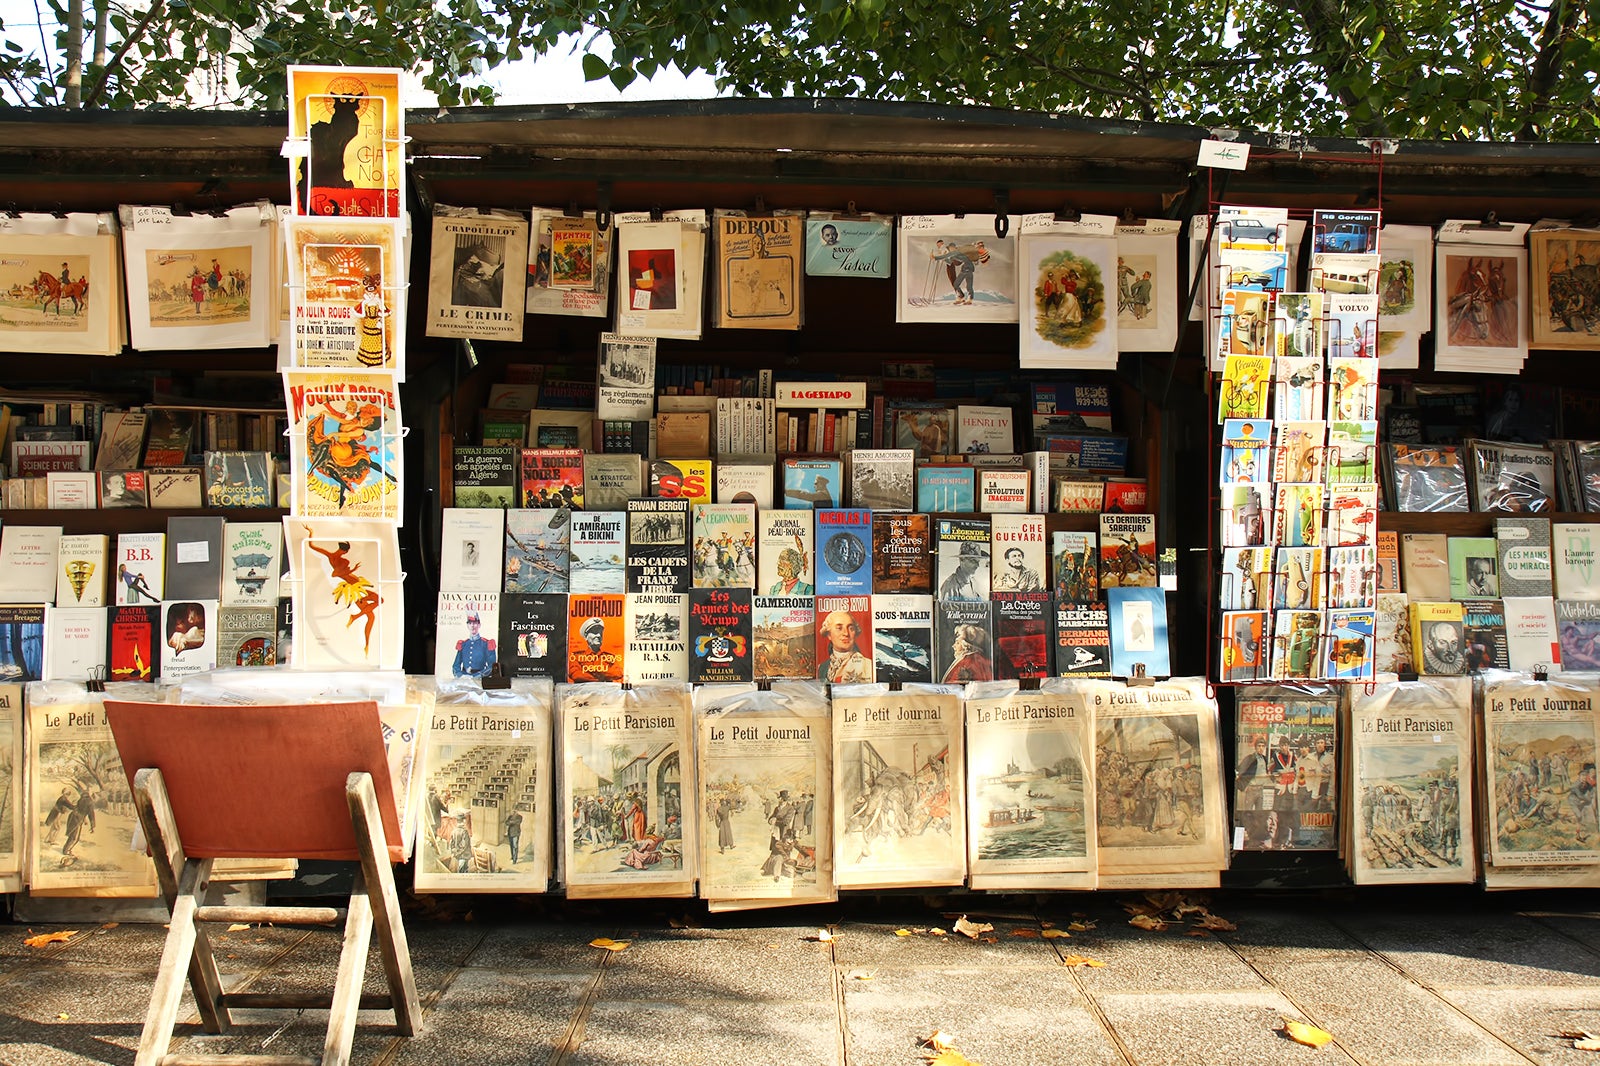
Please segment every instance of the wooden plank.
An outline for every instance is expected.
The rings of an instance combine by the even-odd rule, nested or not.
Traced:
[[[373,923],[372,911],[363,874],[358,871],[351,894],[338,970],[334,988],[322,1061],[323,1066],[347,1066],[352,1046]]]
[[[382,821],[379,812],[376,792],[371,774],[353,773],[346,780],[346,792],[367,886],[378,888],[372,902],[381,957],[394,1005],[396,1026],[402,1036],[414,1036],[421,1028],[421,1008]]]
[[[224,1001],[230,1008],[247,1009],[319,1010],[330,1010],[334,999],[331,993],[225,993]],[[362,993],[359,1002],[359,1010],[392,1010],[392,997],[382,993]]]
[[[177,1053],[163,1057],[160,1066],[317,1066],[319,1060],[312,1057],[263,1054],[192,1055]]]
[[[199,896],[209,875],[211,859],[186,862],[179,880],[172,908],[172,916],[160,963],[156,975],[134,1066],[155,1066],[166,1057],[177,1017],[189,962],[193,960],[198,927],[193,919]]]
[[[330,907],[254,906],[204,906],[197,909],[196,920],[203,923],[239,923],[293,925],[331,925],[338,922],[341,915],[339,909]]]

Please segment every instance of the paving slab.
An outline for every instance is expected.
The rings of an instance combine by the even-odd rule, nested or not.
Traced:
[[[1247,991],[1150,994],[1127,993],[1095,997],[1136,1066],[1216,1066],[1225,1062],[1256,1066],[1333,1066],[1354,1061],[1334,1045],[1316,1049],[1290,1042],[1280,1031],[1283,1016],[1305,1020],[1281,994],[1269,989]]]
[[[546,1062],[565,1035],[576,1010],[594,979],[590,974],[523,973],[471,968],[459,971],[434,1008],[425,1013],[422,1032],[414,1038],[399,1040],[397,1061],[427,1066],[532,1062]]]
[[[1482,913],[1435,915],[1422,919],[1362,913],[1339,919],[1341,925],[1374,950],[1382,953],[1423,983],[1436,987],[1503,987],[1600,986],[1600,954],[1523,915]]]
[[[946,936],[934,936],[926,931],[934,926],[847,922],[841,925],[833,944],[835,960],[844,968],[895,966],[922,967],[1009,966],[1059,967],[1059,960],[1047,939],[1010,936],[1012,929],[1040,930],[1037,923],[993,921],[994,931],[983,935],[995,938],[993,943],[973,939],[950,931],[951,922],[936,927],[946,929]],[[924,930],[904,937],[895,935],[900,928]]]
[[[589,946],[589,942],[598,937],[626,939],[622,929],[615,923],[559,923],[540,922],[492,925],[488,927],[482,938],[465,957],[463,965],[476,966],[540,968],[566,972],[593,968],[599,965],[602,951]]]
[[[731,1063],[761,1066],[841,1066],[834,1002],[776,1001],[755,1005],[727,1004],[709,1010],[703,1003],[658,1003],[618,1000],[596,1003],[587,1020],[586,1034],[579,1048],[566,1060],[569,1066],[637,1066],[642,1062],[669,1062],[677,1066],[727,1066]]]
[[[1553,988],[1536,991],[1497,989],[1456,990],[1447,994],[1450,1001],[1534,1060],[1546,1066],[1595,1066],[1596,1052],[1574,1050],[1571,1040],[1558,1037],[1559,1031],[1580,1029],[1600,1033],[1600,992],[1587,988]]]
[[[802,940],[802,930],[759,930],[765,935],[756,937],[710,932],[688,938],[645,933],[631,939],[629,948],[610,959],[601,988],[602,998],[669,1001],[704,999],[757,1003],[777,999],[823,1002],[831,1001],[833,957],[828,944]]]
[[[1122,924],[1052,941],[1056,950],[1064,954],[1083,954],[1106,964],[1102,967],[1079,969],[1079,978],[1090,995],[1143,991],[1217,991],[1261,989],[1266,986],[1262,978],[1216,937],[1190,937],[1177,925],[1165,932],[1147,932]]]

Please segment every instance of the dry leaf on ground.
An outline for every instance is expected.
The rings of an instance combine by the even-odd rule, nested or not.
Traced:
[[[1070,922],[1067,928],[1073,932],[1086,932],[1095,929],[1097,923],[1094,921],[1085,921],[1080,920]]]
[[[1167,922],[1148,914],[1136,914],[1130,919],[1128,924],[1147,931],[1164,931],[1167,927]]]
[[[66,1012],[59,1012],[56,1017],[59,1020],[65,1021],[70,1019],[70,1014]]]
[[[875,978],[877,971],[876,969],[869,970],[858,968],[852,970],[845,974],[845,979],[866,982],[871,981]]]
[[[1332,1034],[1313,1025],[1284,1017],[1283,1022],[1283,1030],[1292,1041],[1316,1048],[1321,1048],[1333,1040]]]
[[[994,928],[992,924],[984,922],[972,922],[964,915],[955,921],[953,929],[957,932],[974,939],[983,933],[992,932]]]
[[[1040,930],[1025,928],[1018,928],[1012,930],[1010,934],[1012,937],[1027,938],[1040,938]]]
[[[55,943],[68,941],[77,934],[77,930],[64,931],[66,930],[32,936],[25,939],[24,944],[29,947],[40,948]]]
[[[615,941],[610,938],[600,937],[591,941],[589,946],[594,947],[613,952],[619,952],[627,949],[630,945],[631,941]]]
[[[824,927],[815,934],[809,935],[802,938],[807,941],[827,943],[832,941],[835,937],[834,933]]]
[[[912,931],[908,929],[902,928],[894,931],[894,935],[898,937],[908,937],[912,935]]]
[[[1210,930],[1227,931],[1236,931],[1238,926],[1234,923],[1215,915],[1208,913],[1203,913],[1194,923],[1198,928]]]
[[[936,1030],[929,1036],[923,1039],[921,1045],[934,1051],[942,1051],[953,1047],[954,1036],[942,1030]]]
[[[116,928],[121,924],[118,922],[113,921],[105,923],[100,927],[104,930],[108,930]]]
[[[1103,968],[1106,964],[1102,961],[1077,954],[1069,954],[1062,959],[1062,965],[1069,967]]]
[[[947,931],[942,928],[934,927],[928,930],[929,934],[933,936],[939,936],[941,937],[947,935]]]
[[[1064,930],[1053,928],[1047,928],[1042,931],[1042,936],[1047,939],[1064,938],[1070,937],[1071,934]]]
[[[1196,928],[1188,931],[1185,935],[1189,937],[1202,938],[1211,938],[1210,932],[1204,929]]]
[[[244,923],[235,923],[227,926],[227,932],[249,931],[252,927],[248,924]]]
[[[959,1052],[953,1049],[947,1049],[942,1051],[924,1055],[924,1062],[929,1066],[981,1066],[981,1064],[969,1059]]]

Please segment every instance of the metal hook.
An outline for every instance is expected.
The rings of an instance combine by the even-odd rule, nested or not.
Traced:
[[[659,222],[663,220],[664,216],[664,211],[660,205],[656,204],[651,207],[649,213],[650,220],[653,222]]]
[[[612,223],[612,209],[611,205],[612,185],[610,181],[598,181],[596,187],[596,221],[597,229],[602,232],[609,230]]]
[[[994,195],[995,212],[994,229],[997,238],[1004,239],[1009,231],[1009,220],[1008,216],[1009,204],[1009,191],[1004,189],[997,189]]]

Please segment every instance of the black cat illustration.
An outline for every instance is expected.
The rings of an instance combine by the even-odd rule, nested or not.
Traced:
[[[312,123],[309,128],[310,151],[309,156],[309,171],[316,176],[316,185],[320,188],[353,188],[353,182],[344,174],[344,158],[346,149],[359,133],[359,110],[364,98],[360,96],[334,96],[332,113],[328,122]],[[299,187],[301,203],[308,203],[310,177],[306,172],[306,164],[302,160]],[[338,213],[338,206],[334,204],[332,213]]]

